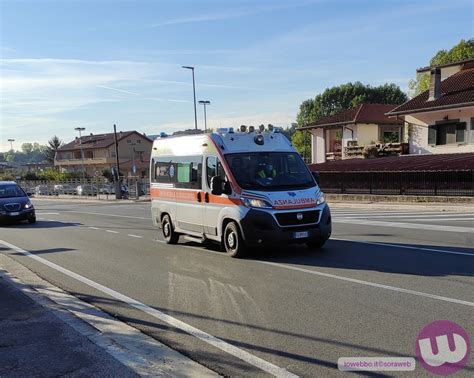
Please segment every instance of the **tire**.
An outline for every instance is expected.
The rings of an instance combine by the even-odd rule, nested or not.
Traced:
[[[235,222],[231,221],[226,225],[223,236],[223,245],[226,252],[229,256],[236,258],[240,258],[246,256],[247,248],[241,234],[240,230],[238,226]]]
[[[306,244],[309,249],[314,250],[319,250],[323,247],[327,240],[328,239],[313,239],[315,240],[308,241]]]
[[[174,228],[170,217],[167,213],[162,219],[161,225],[162,227],[162,232],[164,239],[167,244],[177,244],[177,243],[179,239],[179,234],[174,231]]]
[[[32,217],[28,219],[28,223],[31,224],[37,223],[36,222],[36,217]]]

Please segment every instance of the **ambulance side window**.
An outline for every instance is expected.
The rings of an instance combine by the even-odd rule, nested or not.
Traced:
[[[173,161],[176,161],[177,168],[176,177],[176,181],[175,188],[197,189],[201,189],[202,165],[202,156],[184,156],[182,157],[175,157]]]
[[[207,157],[207,168],[207,179],[208,187],[210,188],[212,176],[213,177],[217,175],[221,177],[223,182],[226,180],[226,176],[222,165],[217,157]]]
[[[153,159],[153,165],[154,169],[153,171],[152,178],[153,182],[162,183],[174,183],[176,178],[175,177],[176,164],[173,161],[173,157],[165,157],[161,156],[163,157],[158,157]]]

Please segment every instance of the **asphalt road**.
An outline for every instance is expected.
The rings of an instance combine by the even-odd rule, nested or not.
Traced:
[[[121,204],[36,201],[38,224],[12,225],[0,228],[0,239],[12,245],[0,245],[0,252],[7,254],[54,284],[99,307],[218,372],[227,375],[293,374],[303,376],[338,375],[337,362],[339,357],[371,356],[384,357],[392,356],[415,357],[416,338],[421,329],[432,321],[446,319],[459,323],[474,339],[474,211],[470,213],[422,211],[415,207],[411,210],[333,209],[333,237],[320,253],[311,252],[301,245],[257,251],[254,256],[242,260],[230,258],[216,248],[204,248],[184,241],[178,246],[167,246],[150,221],[149,203]],[[472,376],[474,372],[472,359],[459,376]],[[419,364],[415,371],[407,374],[418,376],[428,374]]]

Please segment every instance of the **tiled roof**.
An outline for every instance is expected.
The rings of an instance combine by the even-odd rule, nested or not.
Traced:
[[[322,118],[311,124],[301,128],[302,129],[308,129],[334,125],[350,124],[355,123],[365,123],[388,124],[401,124],[401,121],[386,116],[385,114],[395,108],[398,105],[390,104],[374,104],[364,103],[356,107],[342,111],[331,116]]]
[[[474,153],[455,153],[453,154],[412,155],[373,158],[375,159],[353,159],[341,160],[317,164],[313,164],[309,166],[312,171],[318,171],[322,172],[329,171],[418,171],[433,170],[440,171],[463,170],[474,170]]]
[[[82,137],[82,148],[105,148],[111,146],[114,142],[114,133],[108,133],[104,134],[84,135]],[[64,151],[77,150],[81,148],[81,146],[79,142],[79,138],[77,138],[71,142],[66,144],[59,149],[59,151]],[[124,132],[117,132],[117,137],[118,141],[128,137],[133,134],[139,135],[147,139],[151,139],[146,136],[135,131],[126,131]]]
[[[388,115],[393,115],[406,114],[447,108],[451,108],[467,106],[474,106],[474,68],[469,68],[458,72],[441,81],[441,97],[432,101],[428,101],[429,95],[429,89],[423,92],[417,96],[389,112]]]

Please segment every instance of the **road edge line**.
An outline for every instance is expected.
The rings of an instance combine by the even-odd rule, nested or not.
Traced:
[[[115,318],[96,307],[68,293],[40,277],[32,271],[6,254],[0,253],[0,268],[5,272],[0,272],[0,278],[4,279],[6,283],[12,286],[52,313],[52,314],[103,350],[119,362],[141,376],[174,375],[191,376],[197,373],[206,377],[218,376],[218,374],[163,344],[133,327]],[[2,257],[9,260],[2,261]]]

